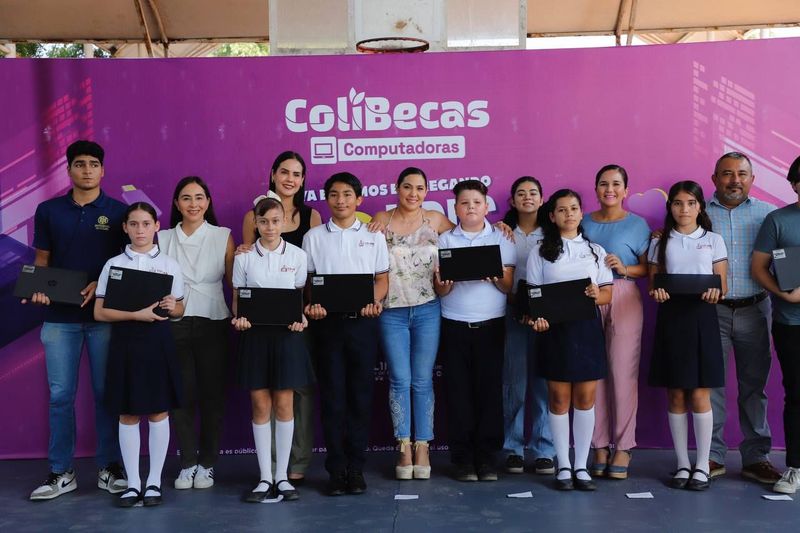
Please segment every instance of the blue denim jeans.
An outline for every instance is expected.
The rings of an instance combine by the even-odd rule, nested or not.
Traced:
[[[413,415],[415,441],[429,441],[433,439],[434,394],[433,390],[432,375],[439,344],[441,315],[439,299],[416,306],[386,309],[381,313],[380,322],[382,347],[387,361],[390,381],[389,404],[394,431],[394,436],[398,439],[411,438],[411,406],[413,397],[414,410]]]
[[[505,437],[503,448],[506,455],[515,455],[524,456],[524,447],[532,451],[534,458],[554,458],[555,452],[548,417],[547,387],[546,380],[536,375],[536,334],[530,327],[520,324],[512,315],[512,309],[508,308],[506,316],[506,336],[503,383],[503,402]],[[524,442],[524,430],[526,395],[529,388],[532,426],[527,446]]]
[[[60,473],[72,468],[76,437],[75,408],[75,398],[77,391],[81,354],[85,345],[88,353],[94,397],[96,433],[97,437],[96,460],[99,468],[103,468],[120,459],[116,419],[109,415],[104,405],[106,367],[111,330],[110,324],[89,322],[83,323],[66,323],[44,322],[40,336],[44,348],[50,397],[49,404],[49,417],[50,435],[48,449],[48,457],[51,471]]]

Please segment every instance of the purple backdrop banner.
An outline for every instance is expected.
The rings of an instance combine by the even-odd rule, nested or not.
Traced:
[[[102,60],[0,60],[3,109],[0,119],[0,301],[3,317],[0,333],[1,457],[44,457],[48,441],[47,386],[37,310],[19,305],[10,295],[20,262],[32,260],[33,213],[37,204],[69,188],[64,150],[76,138],[94,138],[106,148],[104,190],[125,201],[148,199],[167,214],[174,183],[184,175],[200,175],[209,182],[219,220],[240,240],[242,216],[255,196],[265,191],[270,164],[279,152],[290,148],[304,155],[308,164],[307,200],[327,217],[321,187],[331,173],[347,169],[362,179],[367,197],[360,209],[368,214],[395,204],[394,180],[401,169],[411,165],[422,167],[430,177],[429,205],[453,217],[452,186],[461,179],[479,179],[489,186],[493,219],[504,213],[512,180],[525,173],[539,177],[547,194],[566,185],[584,194],[585,211],[594,210],[593,175],[600,166],[613,162],[627,167],[631,180],[628,207],[657,227],[663,216],[664,189],[679,178],[699,181],[710,195],[713,164],[721,153],[735,149],[751,154],[757,178],[751,194],[780,205],[795,200],[783,176],[800,149],[800,110],[797,105],[799,39],[583,50],[234,59]],[[642,378],[638,438],[640,446],[669,446],[664,390],[648,388]],[[222,454],[247,453],[252,448],[247,395],[231,385]],[[78,455],[91,455],[95,444],[88,368],[83,368],[78,399]],[[373,442],[378,450],[393,443],[386,401],[386,366],[376,367]],[[769,416],[776,446],[783,446],[780,373],[775,363],[769,383]],[[728,445],[739,444],[732,367],[729,375]],[[652,328],[652,304],[648,304],[642,375],[647,376]],[[443,444],[444,413],[437,409],[438,444]]]

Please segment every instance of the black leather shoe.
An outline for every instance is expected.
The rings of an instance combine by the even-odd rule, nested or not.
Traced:
[[[299,493],[288,480],[279,480],[275,485],[278,496],[283,496],[283,501],[294,501],[299,499]]]
[[[572,475],[570,477],[564,479],[560,479],[556,476],[555,483],[555,489],[563,491],[573,490],[574,488]],[[571,475],[573,470],[570,468],[564,467],[559,469],[557,473],[564,471],[568,471]]]
[[[589,475],[588,469],[579,469],[574,471],[574,486],[577,490],[586,491],[593,491],[597,488],[595,483],[591,478],[587,480],[580,479],[577,475],[580,472],[584,472]]]
[[[682,489],[686,488],[692,473],[690,469],[684,467],[679,469],[672,474],[673,477],[670,480],[668,484],[671,488],[678,489]],[[689,476],[685,477],[674,477],[681,472],[687,472]]]
[[[695,491],[703,491],[707,490],[710,486],[710,478],[708,473],[700,469],[695,469],[690,480],[688,482],[686,486],[687,489]],[[702,474],[705,478],[705,480],[701,480],[694,477],[697,474]]]
[[[350,470],[347,475],[346,490],[348,494],[355,495],[363,494],[368,489],[363,474],[360,470]]]
[[[150,485],[145,488],[143,500],[143,504],[145,507],[150,506],[156,506],[162,504],[161,488],[154,485]],[[157,492],[157,495],[151,496],[146,495],[148,491]]]
[[[478,481],[478,476],[475,469],[473,465],[469,464],[455,464],[454,467],[453,476],[457,481],[466,482],[471,482]]]
[[[494,467],[488,464],[480,464],[476,469],[478,480],[483,482],[490,481],[498,481],[498,476],[497,472]]]
[[[245,497],[245,501],[249,503],[260,503],[268,499],[274,498],[274,485],[271,483],[264,480],[260,480],[259,485],[263,484],[266,485],[266,489],[262,491],[253,490]],[[256,489],[259,487],[257,485]]]
[[[142,505],[142,500],[140,491],[136,489],[132,488],[128,488],[122,493],[120,495],[117,500],[117,506],[123,508],[128,508],[140,506]],[[134,496],[129,496],[130,494],[134,494]]]
[[[344,495],[347,491],[347,477],[346,472],[343,471],[330,475],[328,487],[328,496],[339,496]]]

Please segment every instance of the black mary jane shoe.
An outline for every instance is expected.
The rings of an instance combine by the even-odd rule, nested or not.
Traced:
[[[695,469],[690,480],[687,482],[686,488],[693,491],[704,491],[710,488],[710,477],[708,473],[703,470],[699,469]],[[697,473],[702,474],[705,478],[705,480],[700,480],[695,478],[694,475]]]
[[[556,477],[555,482],[555,489],[562,491],[566,491],[573,490],[574,488],[572,472],[571,468],[564,467],[557,470],[556,476],[562,471],[567,471],[571,473],[570,477],[564,479],[560,479]]]
[[[292,486],[291,482],[287,480],[280,480],[275,484],[276,490],[278,495],[283,496],[283,501],[294,501],[299,499],[299,493],[297,489]],[[285,483],[287,487],[293,487],[282,489],[280,484],[284,484]]]
[[[680,468],[671,474],[673,476],[668,483],[669,487],[676,489],[682,489],[686,488],[689,482],[692,472],[689,468],[682,467],[684,468]],[[689,476],[685,477],[674,477],[681,472],[687,472]]]
[[[150,506],[157,506],[162,504],[161,488],[154,485],[150,485],[145,488],[143,500],[143,504],[145,507]],[[157,492],[157,495],[151,496],[145,495],[150,491]]]
[[[130,508],[140,506],[142,505],[142,499],[141,492],[134,488],[129,488],[122,492],[117,499],[117,506],[123,508]],[[129,496],[130,494],[134,494],[134,497]]]
[[[260,480],[256,488],[257,489],[259,485],[264,484],[266,485],[266,490],[262,491],[254,490],[247,494],[245,498],[245,502],[250,503],[261,503],[269,499],[274,498],[274,487],[273,483],[268,482],[264,480]]]
[[[595,491],[597,487],[590,475],[587,469],[578,469],[574,471],[574,478],[573,482],[576,489],[582,491]],[[581,479],[576,475],[580,472],[584,472],[591,477],[587,480]]]

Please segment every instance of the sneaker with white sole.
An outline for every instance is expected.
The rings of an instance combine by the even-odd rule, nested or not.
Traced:
[[[203,489],[212,487],[214,484],[214,467],[206,468],[201,465],[198,466],[196,474],[194,478],[193,485],[194,489]]]
[[[63,473],[55,473],[51,472],[43,484],[35,489],[30,496],[30,500],[47,500],[55,498],[63,494],[73,491],[78,487],[74,470],[71,469]]]
[[[196,475],[198,469],[197,465],[191,467],[182,469],[179,474],[179,475],[175,480],[174,485],[175,489],[181,490],[185,489],[189,489],[193,487],[194,479]]]
[[[794,494],[800,487],[800,468],[789,467],[787,471],[783,473],[781,479],[774,484],[772,491],[785,494]]]
[[[124,471],[118,463],[113,463],[98,471],[98,488],[105,490],[112,494],[115,494],[123,492],[127,489],[127,479]]]

